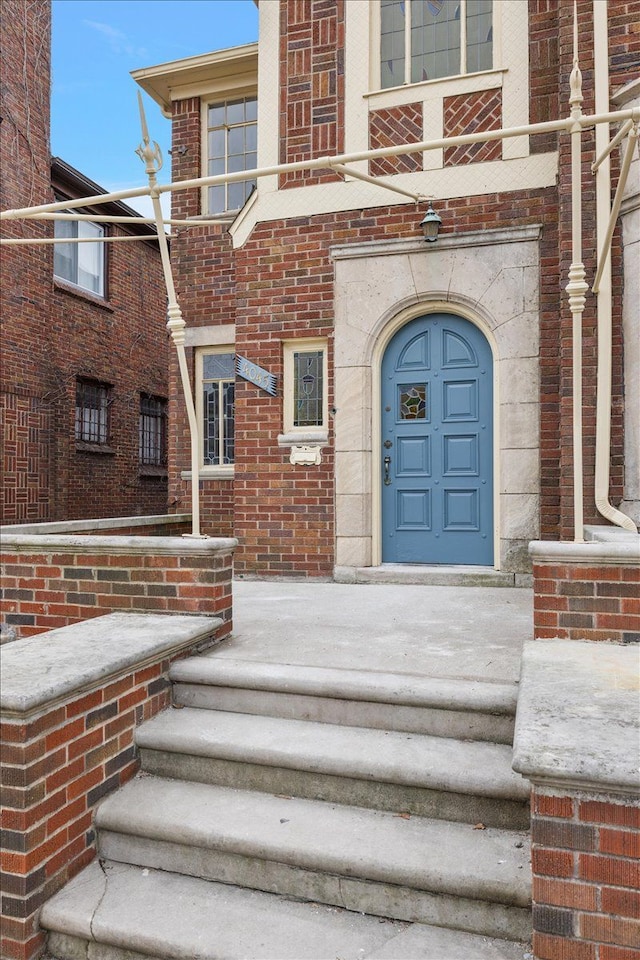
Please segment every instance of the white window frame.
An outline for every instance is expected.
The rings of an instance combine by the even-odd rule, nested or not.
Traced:
[[[235,344],[230,344],[203,346],[196,349],[195,360],[196,406],[196,414],[198,427],[199,469],[200,475],[221,478],[234,476],[234,464],[204,465],[204,419],[205,415],[203,397],[204,365],[204,357],[213,354],[231,354],[235,356]],[[183,472],[182,477],[190,476],[190,472]]]
[[[467,52],[466,35],[466,8],[467,0],[459,0],[461,6],[460,29],[460,73],[426,80],[411,81],[411,0],[407,0],[409,14],[405,19],[405,78],[403,84],[384,88],[381,85],[381,15],[380,0],[371,0],[373,7],[371,41],[371,64],[373,69],[371,79],[372,90],[383,93],[402,90],[408,87],[414,88],[423,84],[440,84],[466,77],[472,78],[493,72],[500,69],[501,55],[501,16],[500,5],[492,0],[492,67],[468,73],[466,69]]]
[[[105,244],[97,240],[93,243],[89,242],[66,244],[62,238],[54,246],[54,276],[63,283],[69,284],[94,296],[105,299],[106,257]],[[79,239],[87,241],[92,235],[103,239],[106,231],[102,225],[88,221],[55,221],[54,228],[54,237],[61,229],[68,229],[71,235],[68,239]],[[90,275],[98,277],[98,291],[80,282],[80,258],[87,253],[96,253],[100,272]],[[74,269],[74,280],[55,272],[56,255],[59,246],[68,246],[71,251]],[[97,246],[97,250],[92,249]]]
[[[209,93],[201,98],[201,170],[202,176],[209,176],[209,153],[208,148],[209,138],[208,113],[209,107],[218,104],[231,102],[243,99],[255,99],[257,104],[257,90],[255,86],[246,88],[241,86],[236,89],[219,89],[214,86]],[[243,207],[220,211],[212,211],[209,207],[209,189],[206,185],[201,190],[201,207],[202,215],[223,216],[229,213],[236,213]],[[258,121],[256,120],[256,134],[258,131]],[[224,184],[226,191],[229,184]]]
[[[329,416],[328,399],[328,354],[326,338],[305,338],[283,342],[283,423],[284,433],[279,439],[279,443],[326,442],[328,437],[328,420]],[[317,425],[296,426],[294,410],[294,354],[308,352],[322,352],[323,386],[322,409],[322,423]]]

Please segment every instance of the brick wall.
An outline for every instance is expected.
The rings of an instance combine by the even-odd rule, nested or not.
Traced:
[[[36,367],[42,366],[48,333],[48,312],[39,294],[50,283],[54,253],[50,246],[3,246],[0,289],[0,312],[3,318],[3,383],[0,399],[0,454],[4,471],[0,494],[0,518],[38,520],[47,518],[50,483],[50,465],[46,450],[51,450],[48,430],[52,408],[40,398],[42,392]],[[3,69],[0,114],[0,209],[15,208],[53,200],[49,171],[49,108],[51,15],[49,0],[40,0],[28,5],[21,0],[7,0],[0,23]],[[2,228],[3,237],[12,238],[26,237],[45,238],[53,234],[52,223],[5,221]],[[20,326],[19,344],[14,342],[12,316]]]
[[[371,111],[369,117],[369,149],[380,149],[404,143],[420,142],[426,138],[423,126],[423,103],[413,103],[386,109]],[[380,176],[422,170],[423,158],[422,153],[414,153],[395,156],[377,158],[370,161],[370,176]]]
[[[0,523],[165,512],[167,500],[166,479],[157,472],[139,469],[139,393],[168,397],[164,288],[157,246],[142,242],[111,245],[108,250],[107,289],[104,300],[53,279],[54,247],[17,246],[3,248],[0,305],[3,321],[2,354],[2,455],[5,471],[0,500]],[[2,21],[3,77],[0,134],[0,208],[8,209],[54,201],[49,138],[50,50],[50,0],[5,0]],[[75,385],[78,375],[112,384],[110,453],[79,450],[74,440]],[[4,221],[3,237],[53,237],[51,221]],[[124,233],[120,226],[108,228],[115,235]]]
[[[234,540],[185,541],[178,538],[135,537],[135,544],[131,539],[107,536],[91,537],[23,537],[7,535],[4,539],[0,609],[2,619],[24,637],[114,611],[190,613],[217,615],[225,621],[221,636],[231,631],[231,584]]]
[[[45,935],[38,927],[38,913],[44,902],[94,858],[96,851],[92,817],[99,801],[133,776],[140,765],[134,741],[135,727],[170,705],[169,663],[197,646],[193,640],[178,651],[119,670],[87,691],[81,668],[78,683],[86,689],[71,692],[49,704],[30,717],[3,715],[1,727],[3,828],[1,861],[2,899],[2,957],[8,960],[29,960],[39,955],[45,944]]]
[[[481,92],[444,98],[444,136],[457,136],[488,130],[500,129],[502,125],[502,90],[490,90]],[[498,140],[444,148],[444,166],[454,166],[464,164],[500,160],[502,156],[502,142]]]
[[[534,598],[534,636],[539,639],[557,638],[625,643],[640,642],[640,565],[637,546],[631,534],[626,544],[588,544],[532,543],[529,550],[533,558]]]
[[[280,163],[296,162],[319,156],[334,155],[344,151],[344,50],[345,0],[289,0],[281,5],[280,46]],[[293,172],[281,175],[280,182],[282,188],[341,179],[330,170]]]
[[[541,960],[635,960],[640,956],[640,807],[636,798],[599,794],[558,793],[534,787],[532,798],[532,840],[534,955]]]

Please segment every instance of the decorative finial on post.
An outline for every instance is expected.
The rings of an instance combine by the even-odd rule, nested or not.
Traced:
[[[582,76],[579,65],[578,26],[577,0],[574,0],[573,14],[573,67],[570,77],[570,97],[569,101],[571,108],[571,114],[572,118],[579,118],[582,114],[581,105],[583,101],[582,88]]]
[[[145,172],[150,178],[156,174],[163,167],[163,159],[161,149],[157,142],[153,141],[153,145],[150,140],[142,98],[140,91],[138,91],[138,101],[140,116],[143,141],[138,147],[135,152],[145,164]]]

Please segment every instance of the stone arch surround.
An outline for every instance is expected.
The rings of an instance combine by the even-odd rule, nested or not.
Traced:
[[[469,319],[481,329],[493,347],[494,365],[496,567],[508,573],[529,571],[528,542],[539,537],[540,478],[539,461],[539,225],[442,237],[433,245],[420,240],[379,241],[333,247],[335,316],[336,567],[363,567],[380,564],[379,420],[380,366],[385,347],[397,329],[417,315],[447,310]]]

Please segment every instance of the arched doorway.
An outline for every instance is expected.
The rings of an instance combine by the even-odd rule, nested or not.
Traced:
[[[493,359],[490,345],[480,330],[468,320],[450,313],[435,313],[417,317],[398,330],[385,349],[381,372],[381,456],[382,562],[392,563],[493,565]]]

